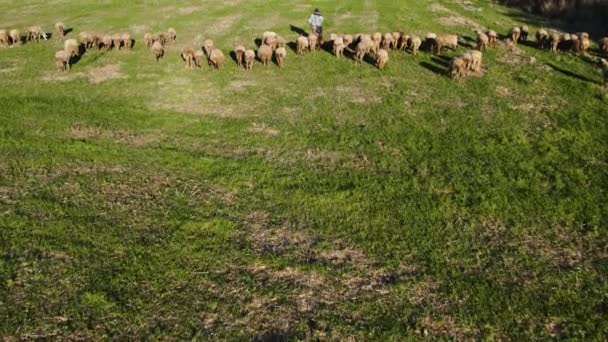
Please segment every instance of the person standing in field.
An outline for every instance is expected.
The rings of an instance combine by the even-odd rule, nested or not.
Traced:
[[[323,31],[322,27],[324,19],[324,18],[321,14],[319,9],[317,8],[310,17],[308,21],[309,22],[312,34],[314,34],[318,37],[318,41],[321,42],[323,41],[322,36],[322,31]]]

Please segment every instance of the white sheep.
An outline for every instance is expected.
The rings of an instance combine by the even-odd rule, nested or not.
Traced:
[[[275,56],[277,63],[277,64],[281,69],[284,65],[284,64],[287,54],[285,47],[280,47],[275,50]]]
[[[9,31],[9,41],[11,46],[18,45],[21,43],[21,36],[20,31],[16,29],[13,29]]]
[[[217,48],[214,48],[211,52],[209,56],[209,60],[214,69],[218,70],[221,69],[224,63],[225,59],[225,57],[221,50]]]
[[[298,55],[302,55],[304,52],[309,46],[309,41],[307,37],[303,36],[299,36],[296,41],[296,50]]]
[[[389,55],[387,50],[383,49],[379,49],[376,55],[375,63],[376,61],[376,66],[381,70],[383,70],[385,66],[389,59]]]
[[[546,48],[547,46],[548,41],[549,37],[548,33],[544,28],[540,28],[536,33],[535,36],[538,48],[542,50]]]
[[[253,67],[255,60],[255,53],[253,50],[249,49],[246,51],[245,52],[245,66],[246,70],[251,70]]]
[[[333,41],[333,45],[332,43],[334,55],[337,57],[335,58],[340,58],[343,54],[345,47],[344,43],[343,38],[339,37],[336,37]]]
[[[79,46],[78,42],[74,39],[66,39],[64,43],[64,51],[70,55],[70,57],[74,57],[78,55],[79,53]]]
[[[56,65],[59,71],[65,71],[70,69],[70,60],[71,58],[70,53],[64,50],[60,50],[62,51],[57,51],[55,54],[55,59]]]
[[[56,35],[56,36],[59,40],[63,40],[65,33],[65,26],[63,22],[57,22],[54,26],[54,31]]]
[[[246,50],[245,46],[239,45],[234,50],[236,60],[237,64],[239,67],[243,67],[245,60],[244,62],[244,57]]]
[[[155,57],[157,63],[164,55],[164,48],[160,41],[155,41],[152,45],[151,50]]]
[[[259,47],[258,52],[258,57],[263,65],[267,67],[273,57],[272,56],[273,51],[271,47],[267,45],[263,44]]]
[[[8,46],[9,42],[8,32],[6,30],[2,29],[0,29],[0,47],[3,47]]]
[[[408,36],[407,47],[411,52],[413,55],[417,55],[418,52],[422,44],[421,38],[417,36],[414,35],[409,37]]]

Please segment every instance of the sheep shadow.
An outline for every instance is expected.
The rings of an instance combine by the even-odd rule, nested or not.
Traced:
[[[297,46],[296,42],[288,42],[287,45],[293,52],[297,54]]]
[[[571,71],[561,68],[556,65],[552,63],[548,63],[546,64],[554,70],[567,76],[586,82],[597,84],[601,84],[601,83],[597,81]]]
[[[72,28],[65,28],[64,31],[64,35],[66,35],[72,32],[73,32],[74,29]]]
[[[461,36],[462,39],[459,39],[459,44],[464,47],[472,49],[476,47],[477,44],[477,40],[471,37],[467,36]]]
[[[235,51],[230,51],[229,55],[231,59],[232,59],[236,66],[237,65],[238,67],[238,60],[237,55]]]
[[[259,48],[262,44],[263,42],[262,38],[254,38],[254,44],[257,45],[255,46]]]
[[[78,53],[77,55],[70,58],[70,65],[76,65],[83,57],[86,53],[87,52],[86,47],[82,44],[80,44],[78,48]]]
[[[424,61],[419,63],[422,67],[436,74],[441,76],[445,76],[447,74],[447,70],[438,66],[434,64],[428,63],[430,62],[424,62]]]
[[[334,54],[333,47],[333,43],[330,41],[325,41],[321,46],[321,50],[322,50],[332,55]]]
[[[363,56],[363,61],[368,64],[374,67],[376,67],[376,62],[374,56],[368,53],[369,54],[365,54],[364,58]]]
[[[432,58],[431,56],[431,61],[438,65],[448,68],[449,66],[449,62],[452,59],[446,56],[433,56]]]
[[[308,37],[308,33],[303,29],[299,27],[292,25],[290,25],[290,29],[291,31],[300,35]]]

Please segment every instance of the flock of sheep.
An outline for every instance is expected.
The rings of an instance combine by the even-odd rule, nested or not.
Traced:
[[[420,37],[401,32],[377,33],[371,34],[331,34],[329,41],[324,42],[322,36],[301,34],[295,41],[295,51],[299,55],[309,52],[314,52],[325,46],[339,59],[348,51],[357,63],[361,63],[367,55],[372,56],[377,67],[382,70],[389,60],[389,50],[407,51],[414,55],[424,46],[429,51],[437,54],[447,49],[454,50],[458,47],[459,37],[453,34],[439,35],[428,33],[423,41]],[[55,53],[56,67],[62,71],[69,70],[73,59],[91,48],[110,50],[130,50],[135,42],[129,33],[104,34],[87,32],[80,32],[77,40],[72,38],[64,40],[64,49]],[[283,67],[287,56],[286,39],[273,32],[264,32],[257,51],[239,45],[233,51],[238,66],[251,71],[257,57],[263,65],[268,65],[274,59],[279,67]],[[477,43],[474,49],[453,58],[449,64],[448,75],[456,80],[470,74],[479,74],[482,68],[483,50],[498,45],[498,35],[493,29],[486,32],[477,31]],[[555,52],[561,51],[585,54],[590,49],[591,41],[587,33],[569,34],[550,33],[541,27],[535,35],[537,47]],[[221,69],[225,61],[225,54],[210,40],[206,40],[201,48],[187,46],[182,49],[180,55],[187,68],[201,67],[204,58],[215,69]],[[146,33],[143,40],[148,50],[150,50],[157,62],[164,57],[166,46],[176,41],[177,31],[170,27],[166,32]],[[38,42],[42,39],[47,40],[48,36],[40,26],[33,26],[27,29],[27,34],[24,38],[18,30],[14,29],[9,31],[0,29],[0,47],[18,45],[24,40]],[[508,48],[529,40],[529,29],[526,25],[514,27],[510,30],[505,41]],[[54,25],[54,35],[63,42],[66,32],[66,26],[60,22]],[[608,85],[608,60],[601,58],[597,61],[604,73],[604,85]],[[598,40],[599,51],[608,56],[608,37]]]

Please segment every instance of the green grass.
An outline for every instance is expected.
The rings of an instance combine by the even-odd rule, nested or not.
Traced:
[[[37,24],[49,30],[58,19],[73,27],[72,37],[82,30],[105,32],[130,31],[138,41],[133,52],[89,52],[66,74],[55,72],[53,57],[61,44],[54,40],[0,50],[0,336],[30,338],[221,339],[312,338],[395,340],[427,337],[446,339],[606,339],[608,334],[607,174],[608,102],[599,71],[584,58],[565,54],[554,55],[523,45],[517,55],[499,47],[484,54],[484,75],[456,82],[444,76],[445,60],[425,53],[415,56],[393,52],[384,72],[321,52],[298,57],[290,49],[284,70],[257,65],[248,73],[228,62],[223,71],[185,70],[178,56],[181,47],[211,38],[226,52],[238,44],[254,45],[253,40],[269,29],[295,41],[289,24],[305,28],[307,15],[318,6],[327,18],[326,32],[408,31],[422,36],[427,32],[455,32],[471,38],[474,23],[505,33],[523,13],[485,1],[474,1],[475,11],[450,0],[397,2],[393,1],[230,1],[226,2],[172,1],[30,1],[26,4],[0,0],[0,28],[21,28]],[[178,30],[178,40],[158,65],[140,43],[144,33],[172,27]],[[95,84],[90,75],[106,65],[120,65],[114,77]],[[471,23],[451,25],[467,17]],[[551,25],[531,16],[529,21]],[[449,58],[466,48],[444,54]]]

